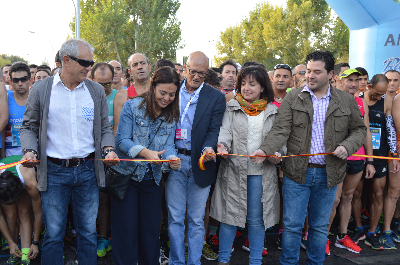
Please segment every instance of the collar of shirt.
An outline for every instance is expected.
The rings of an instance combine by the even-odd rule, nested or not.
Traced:
[[[308,85],[307,85],[303,88],[302,92],[306,92],[305,91],[310,93],[310,94],[313,98],[317,99],[317,98],[312,90],[309,89]],[[327,92],[323,97],[320,98],[323,99],[328,98],[328,100],[331,96],[331,87],[330,84]]]
[[[199,95],[204,84],[204,82],[200,85],[201,86],[192,93],[194,94],[191,94],[187,91],[186,86],[186,79],[185,79],[182,84],[180,91],[179,103],[181,116],[181,124],[183,121],[183,119],[188,111],[189,108],[191,104],[197,103],[199,96]],[[186,98],[189,96],[189,99]],[[184,105],[181,104],[183,103]]]
[[[60,77],[60,74],[58,73],[54,76],[53,83],[52,87],[54,87],[59,84],[61,85],[67,90],[71,92],[71,90],[67,87],[65,85],[62,81]],[[86,87],[84,81],[80,83],[75,89],[82,87],[84,90]]]
[[[186,86],[186,79],[187,81],[186,77],[183,81],[183,82],[180,89],[180,96],[183,96],[185,92],[186,93],[190,95],[190,93],[187,91]],[[194,94],[191,94],[191,97],[195,98],[196,96],[197,98],[204,84],[204,81],[197,90],[196,88],[196,90],[192,93]]]

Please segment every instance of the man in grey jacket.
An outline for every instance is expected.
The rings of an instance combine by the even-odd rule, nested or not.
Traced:
[[[329,255],[329,242],[327,238],[330,212],[334,201],[337,185],[343,181],[346,168],[347,157],[357,151],[364,142],[366,135],[366,129],[358,106],[353,96],[346,92],[334,88],[329,85],[329,81],[332,77],[334,65],[334,58],[330,52],[316,51],[309,54],[306,59],[307,67],[306,73],[307,85],[290,91],[283,100],[273,127],[259,149],[255,151],[252,155],[256,156],[273,154],[287,142],[287,155],[334,153],[329,155],[289,157],[283,163],[282,170],[284,174],[283,181],[283,217],[284,229],[282,241],[282,254],[280,258],[280,264],[297,264],[300,252],[301,234],[308,207],[309,217],[309,235],[307,243],[308,264],[323,264],[325,257],[325,252]],[[252,159],[255,163],[262,162],[266,158],[256,157]]]
[[[38,188],[41,193],[43,217],[46,230],[42,255],[42,264],[64,264],[63,255],[63,238],[66,223],[69,201],[71,201],[74,215],[74,225],[77,232],[77,247],[79,264],[97,264],[97,244],[96,221],[99,199],[99,187],[105,184],[103,163],[100,159],[105,155],[105,164],[111,166],[119,163],[118,157],[114,151],[114,138],[108,118],[108,107],[103,88],[99,84],[85,79],[93,64],[93,48],[85,41],[74,39],[70,39],[63,44],[59,52],[62,63],[62,72],[37,83],[32,87],[28,100],[20,135],[22,148],[24,155],[23,160],[29,160],[23,164],[29,167],[38,165]]]

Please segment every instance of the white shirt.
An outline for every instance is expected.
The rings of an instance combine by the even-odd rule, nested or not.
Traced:
[[[93,130],[94,110],[94,103],[89,91],[83,81],[72,91],[63,84],[58,72],[54,78],[51,92],[47,125],[47,145],[46,150],[47,156],[62,159],[79,158],[83,158],[95,151]]]
[[[247,115],[248,123],[247,146],[247,154],[250,155],[260,147],[262,143],[263,139],[263,133],[264,123],[265,111],[262,111],[261,113],[255,116],[251,116]],[[248,158],[248,166],[247,175],[263,175],[263,163],[258,165],[255,164],[250,161],[250,158]]]

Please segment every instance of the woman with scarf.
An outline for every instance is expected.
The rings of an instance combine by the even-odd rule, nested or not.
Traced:
[[[250,251],[249,264],[261,264],[264,241],[265,229],[274,225],[279,219],[279,195],[277,183],[278,179],[276,168],[274,164],[278,164],[281,160],[280,156],[284,154],[284,148],[260,165],[253,164],[248,157],[230,156],[226,154],[245,154],[249,155],[258,149],[272,127],[279,108],[271,103],[275,98],[268,74],[263,68],[256,66],[250,66],[241,70],[236,81],[236,97],[228,102],[218,140],[218,151],[222,157],[220,166],[212,199],[210,216],[221,222],[219,236],[219,264],[229,264],[233,243],[238,225],[244,228],[247,221],[248,227],[248,235]]]

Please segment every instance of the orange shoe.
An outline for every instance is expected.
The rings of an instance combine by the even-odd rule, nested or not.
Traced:
[[[330,239],[327,239],[326,250],[326,255],[330,256],[328,255],[330,255],[330,251],[329,244],[330,244],[332,243],[328,240]]]
[[[356,244],[351,239],[347,234],[343,239],[339,240],[338,236],[335,243],[335,246],[339,248],[343,248],[355,253],[360,253],[360,252],[362,249]]]

